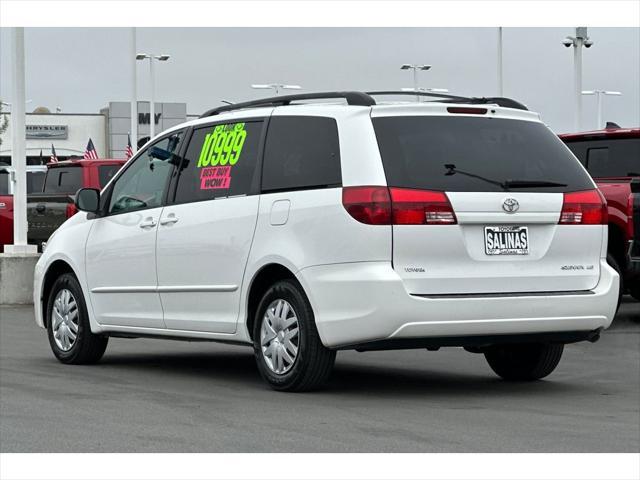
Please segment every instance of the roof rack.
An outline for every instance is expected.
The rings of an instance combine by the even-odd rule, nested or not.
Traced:
[[[212,116],[225,112],[254,107],[263,107],[288,105],[295,101],[327,99],[333,99],[338,98],[345,99],[349,105],[368,106],[375,105],[375,100],[369,95],[365,93],[356,91],[345,91],[341,92],[333,92],[313,93],[297,94],[273,97],[250,101],[216,107],[205,112],[200,118]]]
[[[377,91],[369,92],[347,91],[331,92],[296,94],[272,97],[244,102],[220,106],[206,111],[200,118],[210,117],[221,113],[255,107],[272,107],[288,105],[296,101],[328,99],[345,99],[348,105],[365,106],[371,106],[377,104],[372,96],[399,95],[408,95],[425,97],[440,98],[442,103],[490,104],[495,104],[499,106],[524,110],[529,110],[526,106],[512,99],[501,97],[465,97],[452,95],[445,93],[406,91]]]
[[[402,90],[403,91],[381,91],[367,92],[367,94],[371,96],[398,95],[406,95],[439,98],[446,99],[441,101],[441,103],[456,103],[479,104],[495,104],[502,107],[524,110],[528,110],[528,108],[523,104],[512,99],[504,97],[466,97],[451,95],[447,93],[426,92]]]

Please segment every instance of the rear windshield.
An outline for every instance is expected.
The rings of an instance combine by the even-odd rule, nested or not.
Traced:
[[[27,193],[42,192],[45,175],[45,172],[41,172],[27,172]],[[0,195],[9,195],[9,172],[2,170],[4,171],[0,171]]]
[[[101,188],[105,186],[111,179],[119,169],[121,165],[103,165],[98,167],[99,183]]]
[[[52,168],[48,171],[45,182],[44,191],[46,193],[54,193],[75,194],[82,186],[82,168],[79,166],[75,166],[71,167],[64,167]]]
[[[594,177],[615,177],[640,176],[640,138],[630,138],[608,139],[600,139],[572,142],[568,142],[567,145]]]
[[[382,117],[372,118],[387,180],[388,186],[446,191],[490,192],[511,190],[524,191],[557,192],[587,190],[594,187],[589,176],[557,137],[542,124],[535,122],[489,118],[450,117],[436,116],[407,116],[403,117]],[[559,184],[555,186],[541,186],[540,182]]]
[[[43,191],[44,182],[46,174],[46,171],[36,171],[32,172],[27,172],[27,193],[37,193]]]
[[[8,195],[9,193],[9,173],[6,171],[0,171],[0,196]]]

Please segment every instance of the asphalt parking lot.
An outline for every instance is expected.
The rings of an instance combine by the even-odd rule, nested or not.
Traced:
[[[548,379],[530,384],[503,383],[492,373],[482,357],[455,348],[432,352],[421,350],[367,353],[339,352],[333,379],[324,392],[288,394],[271,391],[259,378],[250,349],[211,343],[112,339],[102,362],[95,366],[64,366],[51,355],[45,333],[35,326],[30,307],[0,306],[0,452],[15,452],[463,452],[640,452],[640,302],[626,301],[613,327],[596,344],[582,343],[568,346],[558,369]]]

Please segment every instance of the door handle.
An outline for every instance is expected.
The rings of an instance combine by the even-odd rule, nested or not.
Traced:
[[[160,220],[160,224],[163,225],[175,224],[179,219],[173,214],[169,214],[169,216]]]
[[[158,224],[152,219],[154,218],[148,218],[139,224],[140,229],[141,228],[147,228],[154,227]]]

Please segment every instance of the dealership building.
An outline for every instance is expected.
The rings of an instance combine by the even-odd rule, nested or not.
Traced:
[[[125,158],[125,151],[131,124],[131,110],[129,102],[109,102],[107,106],[95,114],[77,113],[26,113],[26,152],[28,164],[39,164],[48,161],[51,155],[52,144],[60,160],[83,156],[87,143],[91,139],[100,158]],[[155,104],[155,132],[157,133],[198,116],[186,114],[186,103],[165,102]],[[138,144],[144,143],[149,136],[150,124],[149,102],[138,102]],[[10,126],[1,136],[2,142],[0,146],[0,163],[11,164],[12,135],[11,130],[11,113],[6,113]]]

